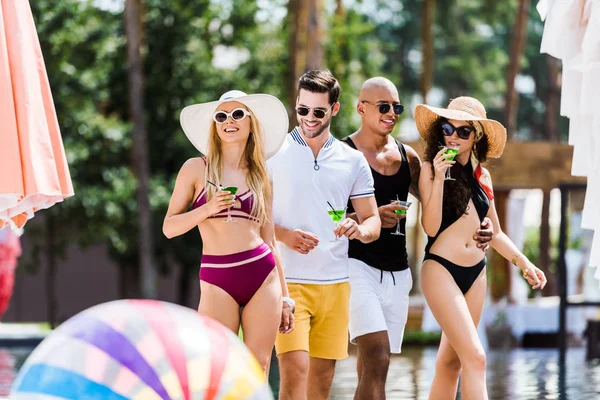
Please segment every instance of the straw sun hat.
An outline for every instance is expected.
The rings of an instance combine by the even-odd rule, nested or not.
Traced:
[[[440,118],[445,118],[449,120],[472,121],[476,121],[480,123],[483,128],[483,133],[488,139],[489,148],[487,156],[491,158],[497,158],[501,156],[507,140],[507,135],[505,127],[497,121],[486,118],[486,111],[483,105],[475,98],[462,96],[455,99],[450,102],[447,108],[438,108],[420,104],[416,106],[415,113],[415,119],[418,130],[422,138],[426,140],[431,131],[432,126],[437,123]]]
[[[183,130],[190,141],[202,154],[206,154],[208,147],[210,131],[210,127],[213,122],[213,115],[220,105],[229,101],[239,102],[248,108],[255,116],[263,134],[263,140],[265,155],[267,159],[274,155],[282,145],[288,132],[289,121],[287,112],[280,100],[273,96],[266,94],[253,94],[249,95],[239,90],[231,90],[222,95],[218,101],[191,105],[184,108],[181,113],[180,120]]]

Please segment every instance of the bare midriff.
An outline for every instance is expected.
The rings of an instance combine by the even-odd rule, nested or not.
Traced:
[[[455,264],[466,267],[474,265],[481,261],[485,254],[481,249],[477,247],[477,243],[473,238],[480,227],[480,221],[472,200],[469,200],[468,214],[464,214],[455,222],[441,233],[439,235],[430,249],[430,253],[440,256]]]
[[[198,226],[203,242],[203,254],[212,255],[225,255],[237,253],[256,248],[264,242],[260,234],[260,225],[256,222],[240,218],[231,223],[224,223],[224,219],[219,218],[205,220]]]

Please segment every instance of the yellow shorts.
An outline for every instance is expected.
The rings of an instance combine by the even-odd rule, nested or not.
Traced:
[[[289,296],[296,301],[295,318],[295,328],[290,334],[278,334],[275,342],[277,355],[292,351],[307,351],[311,357],[338,360],[345,359],[348,355],[348,332],[350,285],[349,282],[327,285],[288,283]]]

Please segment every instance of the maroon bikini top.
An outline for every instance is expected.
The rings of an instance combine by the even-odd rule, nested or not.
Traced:
[[[253,195],[249,188],[248,190],[241,194],[236,194],[235,205],[229,209],[232,218],[242,218],[257,221],[257,218],[251,215],[253,204]],[[205,204],[206,204],[206,187],[204,187],[192,205],[192,209],[195,209]],[[209,217],[210,218],[225,218],[229,215],[227,209]],[[205,165],[207,164],[205,157],[201,158]]]
[[[230,209],[231,217],[234,218],[241,218],[255,220],[257,219],[251,215],[253,204],[253,193],[248,189],[244,193],[236,195],[234,206]],[[193,204],[192,208],[195,209],[205,204],[206,204],[206,187],[202,190]],[[210,218],[226,218],[228,214],[227,209],[209,217]]]

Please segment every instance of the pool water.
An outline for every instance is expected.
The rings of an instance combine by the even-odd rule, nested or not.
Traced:
[[[489,400],[510,400],[570,399],[575,400],[600,399],[600,360],[585,362],[585,348],[570,348],[567,354],[564,376],[562,376],[558,363],[558,351],[554,349],[513,349],[506,351],[487,351],[487,377]],[[393,356],[386,386],[387,399],[413,399],[426,400],[434,373],[436,348],[405,348],[402,355]],[[352,399],[356,388],[355,355],[337,364],[331,399]]]
[[[562,375],[558,363],[558,351],[553,349],[513,349],[506,351],[489,350],[487,354],[487,376],[489,400],[523,400],[562,399],[577,400],[600,399],[600,360],[585,361],[585,348],[570,348],[567,354],[565,371]],[[426,400],[434,372],[435,358],[437,349],[430,347],[406,347],[402,354],[392,357],[386,388],[387,400]],[[18,348],[4,349],[0,348],[0,396],[8,396],[13,379],[32,349]],[[357,381],[355,369],[356,355],[351,355],[348,359],[338,362],[332,390],[331,400],[352,399]]]

